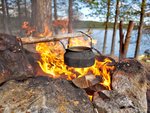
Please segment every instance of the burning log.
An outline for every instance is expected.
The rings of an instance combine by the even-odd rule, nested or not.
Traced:
[[[107,90],[107,88],[99,83],[102,83],[103,81],[102,76],[97,76],[90,74],[92,75],[86,75],[82,77],[73,79],[72,81],[76,86],[85,90],[88,95],[92,95],[93,96],[95,92],[99,92],[103,90]]]
[[[10,112],[19,113],[36,113],[34,112],[41,113],[94,113],[93,106],[84,90],[78,88],[73,85],[68,81],[60,79],[53,79],[46,77],[38,77],[34,78],[30,78],[21,82],[20,80],[20,82],[13,80],[7,82],[3,84],[0,88],[0,98],[1,96],[0,103],[0,113],[6,113]]]
[[[95,85],[101,82],[102,82],[102,76],[89,75],[85,75],[85,76],[78,78],[72,80],[72,81],[77,87],[82,88],[87,88],[91,86]]]
[[[127,112],[132,113],[147,113],[147,101],[146,96],[147,86],[146,73],[145,69],[137,60],[131,59],[125,59],[121,61],[116,65],[116,70],[114,74],[112,76],[112,90],[110,91],[102,91],[108,98],[109,96],[109,100],[107,100],[107,101],[99,96],[99,98],[96,98],[94,101],[95,107],[96,105],[99,111],[103,110],[107,112],[116,113],[123,113]]]
[[[68,34],[64,34],[58,35],[47,37],[42,38],[32,37],[22,37],[18,39],[21,39],[22,43],[25,44],[32,44],[44,42],[57,41],[64,39],[66,39],[74,37],[80,37],[85,35],[82,33],[70,33]]]

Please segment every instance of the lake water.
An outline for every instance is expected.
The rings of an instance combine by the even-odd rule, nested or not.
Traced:
[[[97,40],[97,44],[95,46],[98,50],[102,52],[103,45],[104,35],[104,31],[106,30],[102,29],[91,29],[92,33],[91,36],[94,37],[92,38]],[[131,41],[129,45],[127,56],[128,57],[134,57],[135,50],[137,37],[137,30],[133,30],[132,33],[131,37]],[[150,49],[150,34],[149,36],[145,34],[142,35],[142,40],[140,46],[140,55],[143,54],[145,53],[143,52],[147,49]],[[108,30],[107,39],[106,50],[106,54],[110,54],[111,46],[112,36],[113,30],[111,29]],[[115,55],[118,56],[119,54],[119,30],[117,30],[116,35],[115,50]],[[78,30],[85,32],[88,30],[86,29],[79,29],[75,31],[80,31]],[[124,34],[126,34],[126,30],[124,30]]]

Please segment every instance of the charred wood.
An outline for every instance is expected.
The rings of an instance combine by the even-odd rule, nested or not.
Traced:
[[[101,82],[102,82],[102,76],[88,75],[78,78],[72,80],[72,81],[77,87],[82,88],[87,88],[91,86],[93,86]]]

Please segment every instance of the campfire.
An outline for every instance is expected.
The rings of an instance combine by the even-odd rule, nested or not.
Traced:
[[[77,78],[91,74],[95,75],[96,76],[102,76],[103,80],[103,82],[99,84],[103,84],[108,90],[112,89],[110,87],[111,82],[111,78],[110,71],[114,69],[114,67],[112,66],[108,66],[109,63],[111,63],[111,60],[107,58],[103,61],[99,61],[97,58],[94,65],[90,67],[84,68],[76,68],[67,66],[64,62],[64,53],[65,51],[61,44],[58,42],[52,42],[48,43],[40,43],[36,45],[36,49],[38,53],[39,52],[41,56],[41,59],[38,63],[43,71],[48,74],[49,74],[50,77],[57,78],[64,78],[68,80],[72,80],[76,78]]]
[[[95,56],[95,61],[93,65],[88,67],[80,68],[75,67],[71,67],[65,64],[64,57],[67,43],[66,40],[69,36],[73,38],[69,38],[69,47],[74,47],[79,46],[86,47],[90,47],[90,40],[86,38],[82,33],[72,34],[65,34],[52,36],[50,31],[44,33],[37,36],[41,37],[43,38],[26,37],[21,39],[21,40],[14,36],[3,34],[0,35],[0,72],[0,96],[2,97],[0,100],[0,113],[7,112],[33,112],[37,111],[45,112],[68,113],[72,112],[87,113],[99,113],[103,112],[110,113],[123,113],[127,112],[134,113],[138,112],[141,113],[147,113],[147,106],[146,93],[147,87],[146,76],[146,72],[143,66],[137,60],[133,59],[123,59],[117,62],[111,57],[105,56],[96,51],[94,52]],[[29,51],[24,49],[22,44],[32,44],[37,42],[36,47],[36,53],[32,53]],[[35,73],[36,69],[42,70],[42,73]],[[41,56],[38,59],[34,58],[37,54]],[[38,64],[39,69],[35,64]],[[89,97],[92,98],[90,102]]]
[[[97,41],[92,39],[89,39],[91,38],[90,36],[84,33],[85,35],[67,39],[67,40],[63,40],[63,42],[59,41],[55,41],[43,43],[37,43],[36,46],[36,51],[40,54],[41,58],[42,59],[39,59],[38,63],[43,72],[47,73],[45,74],[53,78],[63,78],[69,80],[73,80],[73,79],[82,77],[88,75],[101,76],[102,79],[103,80],[98,83],[102,85],[108,90],[111,90],[111,73],[114,68],[115,67],[107,64],[110,64],[112,61],[112,59],[99,55],[98,54],[96,60],[95,58],[95,62],[92,66],[84,68],[79,68],[71,67],[67,66],[64,62],[64,58],[65,50],[67,47],[89,47],[93,45],[91,44],[96,44]],[[46,25],[43,33],[39,34],[36,35],[39,37],[51,37],[52,33],[48,28]],[[24,22],[22,26],[23,29],[26,30],[27,36],[30,32],[31,33],[35,30],[27,23],[29,22]],[[66,45],[62,43],[69,43],[67,44]],[[88,38],[85,36],[89,36],[90,38]],[[91,61],[86,61],[89,62]]]

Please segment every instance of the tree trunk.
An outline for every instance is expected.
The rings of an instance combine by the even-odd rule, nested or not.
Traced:
[[[20,4],[20,0],[16,0],[18,1],[15,3],[17,3],[18,13],[18,23],[20,29],[21,23],[21,11]]]
[[[56,22],[58,18],[57,13],[57,0],[54,0],[54,18]],[[58,30],[56,26],[54,29],[55,30],[55,34],[58,34]]]
[[[3,17],[2,16],[3,20],[3,23],[2,21],[3,25],[3,29],[4,27],[3,32],[9,34],[10,34],[8,23],[7,13],[6,8],[7,7],[6,4],[6,0],[1,0],[2,5],[2,9]]]
[[[109,19],[110,13],[110,0],[107,0],[107,14],[106,21],[105,32],[104,36],[103,49],[103,54],[105,54],[106,45],[107,37],[107,32]]]
[[[28,1],[24,0],[24,4],[25,12],[25,19],[27,19],[27,2]]]
[[[136,48],[134,57],[137,58],[138,54],[139,54],[140,44],[142,36],[142,32],[144,19],[145,10],[146,4],[146,0],[142,0],[141,10],[140,21],[139,28],[138,29],[138,33],[136,45]]]
[[[68,14],[69,18],[68,29],[68,33],[72,33],[73,31],[72,25],[73,17],[73,11],[72,7],[73,3],[73,0],[69,0],[69,7]]]
[[[31,0],[31,11],[32,9],[31,18],[31,25],[33,26],[37,24],[35,24],[36,16],[35,18],[36,11],[37,7],[36,9],[37,5],[36,7],[37,2],[36,4],[37,0]],[[35,14],[34,15],[34,13],[35,13]]]
[[[51,30],[52,22],[52,1],[50,0],[34,0],[30,1],[32,2],[32,24],[35,28],[37,33],[38,32],[44,32],[44,28],[46,27],[50,30]]]
[[[113,34],[112,38],[111,51],[111,55],[114,55],[115,50],[115,46],[116,36],[117,24],[119,12],[119,0],[117,0],[116,6],[115,17],[115,21],[113,29]]]
[[[3,13],[2,19],[3,23],[2,21],[3,27],[2,31],[3,30],[2,32],[5,33],[6,29],[5,22],[6,24],[5,20],[6,22],[5,17],[6,19],[5,6],[5,1],[3,0],[1,0],[2,8],[2,15]]]
[[[58,19],[57,14],[57,0],[54,0],[54,19],[57,20]]]
[[[131,33],[134,27],[134,22],[132,21],[130,21],[128,27],[126,36],[124,45],[123,58],[125,58],[127,54],[128,49],[131,37]]]
[[[6,6],[6,10],[7,20],[7,24],[9,23],[10,24],[11,23],[10,19],[9,8],[8,4],[8,0],[5,0]],[[12,32],[9,25],[8,26],[9,35],[10,34],[12,34]]]
[[[123,51],[124,45],[124,40],[123,27],[123,23],[124,22],[120,21],[119,28],[120,42],[119,41],[120,45],[120,49],[119,52],[120,50],[119,55],[119,61],[122,57],[123,59],[123,53],[124,49]]]

